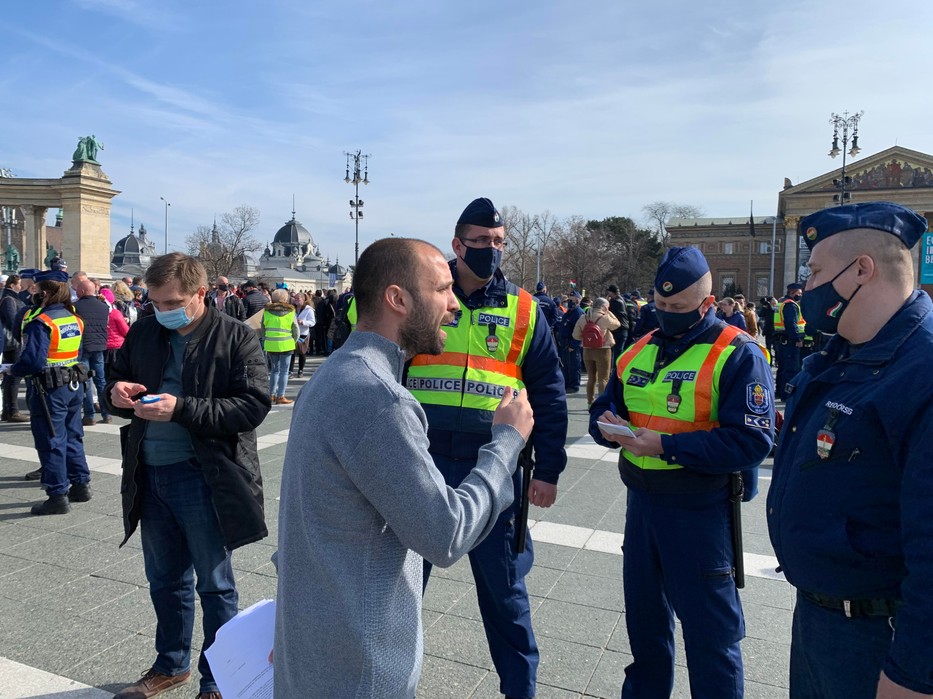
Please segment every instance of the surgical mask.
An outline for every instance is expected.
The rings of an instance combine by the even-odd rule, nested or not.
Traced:
[[[483,280],[490,279],[499,267],[501,261],[502,251],[492,246],[483,248],[478,248],[468,247],[464,244],[465,251],[463,259],[466,264],[476,277]]]
[[[165,312],[159,311],[154,305],[153,307],[157,320],[162,326],[170,330],[177,330],[185,327],[191,323],[193,319],[187,315],[186,310],[191,303],[191,301],[184,306]],[[198,298],[196,295],[192,301]]]
[[[656,309],[656,314],[660,330],[666,335],[670,337],[676,337],[684,334],[703,319],[704,315],[702,309],[703,303],[696,310],[685,312],[670,312]]]
[[[843,298],[834,288],[833,283],[856,262],[856,258],[832,279],[806,292],[801,302],[801,312],[808,325],[825,334],[835,334],[842,314],[862,285],[859,285],[848,299]]]

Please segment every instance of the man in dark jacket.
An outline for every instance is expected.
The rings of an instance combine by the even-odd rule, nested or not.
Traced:
[[[264,309],[269,300],[262,292],[252,280],[247,280],[241,285],[244,295],[242,300],[245,316],[247,319]]]
[[[203,614],[203,646],[199,662],[201,699],[219,692],[203,650],[212,645],[217,629],[237,613],[238,597],[231,564],[231,550],[268,536],[264,520],[262,485],[255,431],[270,409],[267,369],[255,331],[205,304],[206,271],[197,259],[176,252],[158,257],[145,274],[154,314],[136,320],[112,365],[106,394],[116,414],[133,420],[122,429],[124,544],[140,523],[146,575],[157,620],[155,663],[137,683],[117,694],[117,699],[151,696],[190,679],[190,651],[194,614],[195,573]]]
[[[557,306],[547,292],[547,288],[544,282],[538,282],[536,286],[536,292],[533,296],[537,301],[540,308],[549,327],[553,329],[556,325],[558,320],[558,311]]]
[[[21,283],[19,275],[10,274],[0,295],[0,323],[3,335],[3,350],[2,359],[3,363],[12,364],[19,361],[21,350],[21,339],[20,324],[17,320],[18,313],[26,306],[19,296]],[[19,387],[22,379],[5,372],[2,381],[3,408],[0,418],[3,422],[30,422],[30,416],[19,413],[17,404]]]
[[[107,304],[97,297],[94,283],[85,279],[77,285],[76,290],[79,298],[74,304],[76,314],[84,321],[84,332],[82,336],[81,361],[86,364],[94,373],[92,380],[98,394],[102,423],[110,423],[111,419],[106,403],[102,398],[106,383],[104,364],[110,308]],[[83,426],[94,426],[95,407],[91,385],[87,382],[85,389],[83,412]]]
[[[205,302],[209,305],[215,305],[219,311],[240,321],[244,321],[247,318],[243,303],[232,291],[227,277],[219,276],[216,283],[216,288],[208,294]]]
[[[626,304],[619,291],[619,287],[613,284],[607,287],[605,294],[605,298],[609,301],[609,311],[620,321],[620,326],[616,330],[612,331],[615,343],[612,348],[612,362],[614,366],[619,355],[627,345],[627,341],[629,334],[631,325]]]
[[[581,383],[582,355],[582,342],[573,338],[573,330],[578,320],[584,313],[578,306],[579,297],[571,296],[566,302],[567,310],[561,318],[558,324],[558,346],[565,385],[566,393],[579,393]]]

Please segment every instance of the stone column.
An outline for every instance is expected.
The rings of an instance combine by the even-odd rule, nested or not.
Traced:
[[[63,242],[61,256],[68,262],[69,272],[84,271],[91,276],[110,278],[110,217],[111,199],[120,192],[112,189],[111,183],[99,166],[85,163],[66,171],[61,181],[61,194],[64,217],[63,224]]]
[[[22,247],[23,253],[22,268],[31,268],[42,269],[45,255],[45,244],[46,240],[45,217],[48,209],[45,207],[29,205],[21,205],[21,209],[24,214]]]
[[[798,256],[798,241],[799,239],[797,229],[799,221],[799,217],[795,216],[786,216],[784,223],[784,272],[783,274],[784,286],[797,280]],[[776,294],[779,298],[783,295],[784,289],[775,289]]]

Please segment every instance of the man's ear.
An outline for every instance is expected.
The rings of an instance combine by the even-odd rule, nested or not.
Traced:
[[[385,289],[384,296],[384,300],[388,308],[396,313],[403,315],[407,314],[410,308],[410,295],[404,289],[397,285],[390,285]]]
[[[857,275],[856,279],[861,285],[873,279],[876,274],[877,266],[874,259],[870,256],[866,254],[862,254],[856,261]]]

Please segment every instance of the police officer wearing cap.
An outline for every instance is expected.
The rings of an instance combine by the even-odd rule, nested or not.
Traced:
[[[803,294],[803,285],[795,282],[787,285],[787,291],[774,314],[774,328],[778,365],[775,382],[777,398],[784,400],[786,396],[784,392],[787,382],[799,372],[801,367],[801,356],[805,334],[806,324],[799,304]]]
[[[731,537],[741,489],[735,490],[735,507],[730,501],[730,484],[746,482],[745,501],[756,493],[757,466],[769,453],[772,443],[774,409],[771,370],[762,350],[750,336],[716,318],[711,273],[702,252],[690,246],[667,249],[656,272],[655,303],[659,328],[641,338],[620,356],[607,388],[591,407],[589,432],[600,445],[622,448],[618,468],[628,493],[624,538],[623,579],[626,624],[633,661],[626,669],[621,699],[655,699],[671,695],[674,677],[674,614],[681,620],[692,698],[697,699],[739,699],[745,694],[740,644],[745,632],[742,609],[734,576],[737,554]],[[627,425],[634,431],[634,438],[604,432],[597,422]]]
[[[447,336],[444,354],[415,356],[408,369],[406,386],[421,403],[428,419],[431,456],[449,486],[456,488],[476,465],[479,449],[490,440],[492,418],[504,390],[527,390],[537,425],[528,443],[533,443],[536,460],[531,483],[521,483],[521,468],[514,474],[515,502],[502,513],[490,535],[469,554],[491,656],[500,678],[500,691],[511,698],[534,697],[539,654],[532,627],[528,595],[524,580],[533,563],[533,546],[529,535],[523,553],[515,553],[516,524],[522,488],[527,488],[530,504],[549,508],[556,499],[558,478],[566,464],[565,442],[568,423],[564,382],[550,328],[538,303],[529,293],[507,280],[499,269],[506,234],[499,212],[487,197],[471,201],[458,220],[452,245],[456,257],[450,264],[460,310],[451,326],[443,326]],[[425,586],[432,567],[425,561]]]
[[[69,502],[85,502],[91,499],[89,470],[83,447],[82,409],[83,383],[87,378],[86,366],[78,363],[83,324],[71,305],[67,273],[55,270],[36,273],[34,279],[42,299],[40,307],[28,317],[22,330],[23,346],[20,359],[9,369],[14,376],[27,377],[31,386],[27,394],[31,417],[31,427],[41,466],[41,483],[48,497],[46,501],[30,508],[34,515],[66,514],[70,509]]]
[[[933,350],[933,303],[925,292],[917,291],[910,250],[927,229],[927,221],[907,208],[886,202],[839,205],[801,219],[800,230],[812,254],[808,263],[811,272],[802,306],[809,323],[831,336],[823,350],[810,356],[788,387],[788,402],[767,503],[769,531],[774,550],[789,582],[797,589],[791,648],[790,699],[883,699],[933,696],[933,408],[933,375],[928,369]]]

